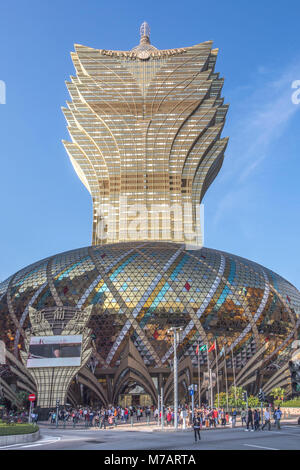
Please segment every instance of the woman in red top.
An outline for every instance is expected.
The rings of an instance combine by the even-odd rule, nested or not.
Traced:
[[[128,417],[129,412],[127,406],[124,411],[124,416],[126,424],[127,423]]]
[[[172,414],[170,410],[169,410],[166,419],[167,417],[167,424],[170,425],[171,425],[172,421]]]

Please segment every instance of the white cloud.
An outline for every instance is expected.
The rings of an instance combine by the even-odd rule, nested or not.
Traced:
[[[220,202],[215,214],[214,223],[217,224],[228,212],[237,207],[243,198],[244,202],[248,191],[246,181],[259,167],[263,161],[270,157],[273,146],[287,128],[295,114],[300,111],[300,105],[294,105],[291,98],[293,92],[292,83],[300,77],[300,59],[286,68],[284,72],[273,73],[273,77],[270,78],[270,71],[264,70],[265,74],[260,74],[257,78],[255,85],[250,88],[245,84],[237,93],[237,89],[233,91],[234,101],[228,116],[229,124],[227,128],[230,138],[230,143],[226,155],[226,161],[224,170],[219,177],[219,181],[230,180],[235,182],[234,188],[227,193]],[[249,94],[243,93],[247,89]]]
[[[291,86],[296,77],[300,77],[300,62],[290,66],[282,73],[272,79],[264,82],[244,102],[244,116],[241,120],[238,128],[239,134],[236,143],[240,147],[239,155],[243,155],[240,161],[243,171],[241,171],[239,180],[243,182],[250,174],[264,159],[268,157],[271,147],[283,133],[288,125],[292,117],[300,110],[300,106],[293,104],[291,98],[292,94],[292,90]]]

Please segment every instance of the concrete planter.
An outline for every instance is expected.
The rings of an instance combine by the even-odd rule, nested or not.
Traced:
[[[17,444],[28,443],[36,441],[40,438],[40,430],[36,431],[36,432],[28,434],[12,435],[4,436],[0,436],[0,447],[10,445]]]

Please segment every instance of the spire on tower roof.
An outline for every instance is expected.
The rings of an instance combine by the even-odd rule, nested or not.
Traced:
[[[141,26],[140,29],[140,34],[141,38],[145,37],[150,38],[150,28],[147,22],[145,21],[144,21]]]
[[[154,51],[158,51],[155,47],[151,45],[150,40],[150,28],[147,22],[145,21],[141,24],[140,29],[140,44],[132,49],[134,51],[149,51],[147,52]],[[141,59],[147,59],[149,58],[149,54],[144,54],[142,58],[141,54],[139,57]]]

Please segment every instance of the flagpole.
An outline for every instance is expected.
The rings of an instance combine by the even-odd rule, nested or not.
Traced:
[[[211,398],[211,408],[213,408],[213,394],[212,379],[212,371],[210,367],[210,382]]]
[[[212,385],[211,382],[211,376],[210,365],[208,347],[208,343],[206,347],[207,353],[207,358],[208,374],[210,386]],[[208,396],[208,400],[210,403],[209,397],[209,393]],[[208,404],[211,406],[211,403]],[[209,391],[209,387],[208,385],[208,389]]]
[[[219,409],[219,387],[218,370],[218,356],[217,345],[217,341],[215,338],[215,344],[216,360],[216,365],[217,381],[217,387],[218,403],[218,411]]]
[[[199,407],[201,407],[201,402],[200,385],[200,345],[198,341],[198,399]]]
[[[228,387],[227,372],[226,357],[227,353],[226,355],[226,351],[224,348],[225,358],[224,362],[225,366],[225,378],[226,394],[226,395],[227,410],[226,411],[228,412],[229,405],[228,402]]]
[[[210,385],[210,398],[211,404],[210,402],[210,407],[213,408],[213,394],[212,377],[212,371],[210,366],[209,357],[209,349],[207,344],[208,356],[209,371]]]
[[[233,354],[233,348],[231,349],[232,361],[233,375],[234,383],[234,387],[235,403],[235,407],[236,405],[236,386],[235,371],[234,359]]]

